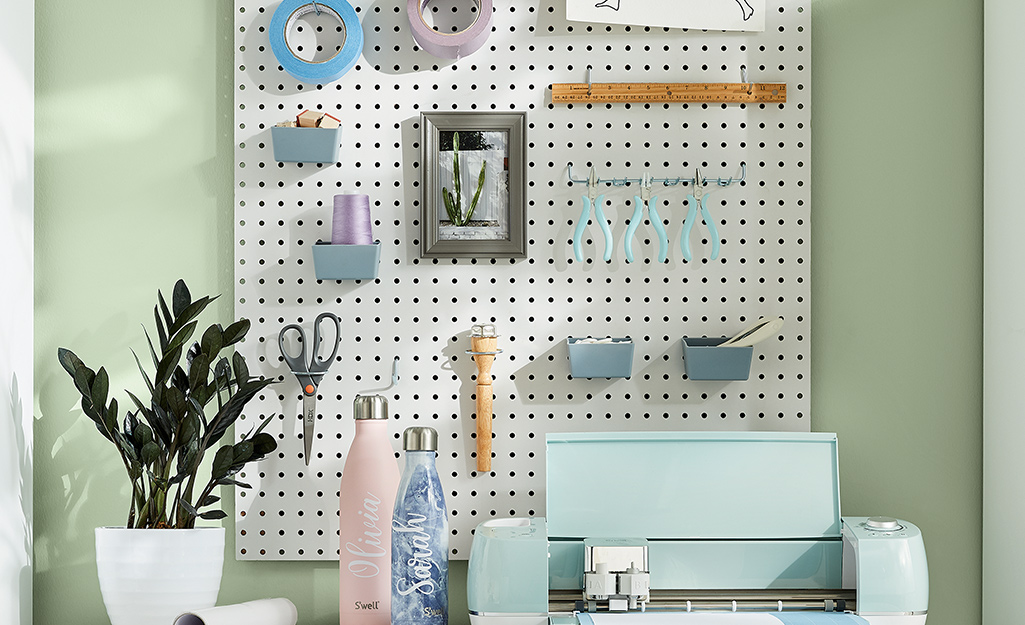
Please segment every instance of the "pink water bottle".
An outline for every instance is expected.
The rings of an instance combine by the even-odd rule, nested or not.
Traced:
[[[357,396],[354,401],[355,435],[345,462],[340,489],[340,625],[390,625],[391,565],[391,528],[393,507],[400,476],[397,461],[388,434],[388,417],[387,400],[379,395]]]

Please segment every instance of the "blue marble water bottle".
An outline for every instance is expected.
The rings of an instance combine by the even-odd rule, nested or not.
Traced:
[[[435,464],[438,436],[432,427],[410,427],[403,432],[405,464],[398,488],[392,520],[392,572],[391,625],[448,625],[448,518],[444,495]]]

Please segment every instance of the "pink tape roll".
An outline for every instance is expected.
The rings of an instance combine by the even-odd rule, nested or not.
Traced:
[[[493,13],[493,0],[474,0],[479,10],[476,19],[467,29],[453,33],[439,32],[428,26],[423,16],[423,10],[431,0],[407,0],[407,14],[414,39],[418,45],[429,53],[440,58],[457,59],[470,55],[483,46],[491,32]]]

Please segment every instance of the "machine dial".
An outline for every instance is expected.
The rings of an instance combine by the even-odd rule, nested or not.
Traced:
[[[865,524],[867,529],[872,531],[887,532],[892,532],[901,530],[904,528],[894,518],[890,517],[877,516],[868,518]]]

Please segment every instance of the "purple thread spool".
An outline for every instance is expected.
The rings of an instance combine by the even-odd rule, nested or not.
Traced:
[[[340,194],[334,196],[334,202],[331,243],[336,245],[343,244],[369,245],[373,244],[373,237],[370,213],[369,195],[364,194]]]

